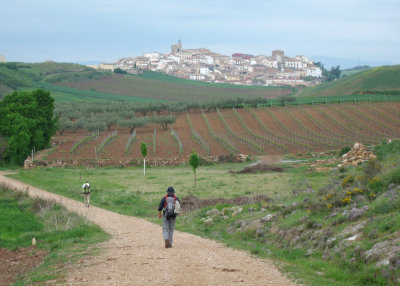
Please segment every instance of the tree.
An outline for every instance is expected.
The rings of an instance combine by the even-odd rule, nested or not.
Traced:
[[[145,158],[147,155],[147,147],[146,143],[141,142],[141,153],[144,159],[144,176],[146,173],[145,162]]]
[[[334,79],[339,79],[340,77],[341,72],[340,67],[339,65],[335,67],[331,67],[330,74],[331,74],[336,78]]]
[[[153,116],[150,120],[151,122],[159,124],[163,127],[164,130],[166,130],[168,129],[168,125],[171,124],[175,123],[176,119],[176,117],[171,115],[166,115],[168,116]]]
[[[195,188],[196,186],[196,169],[197,169],[199,165],[200,159],[198,155],[194,149],[193,148],[192,154],[191,154],[189,159],[189,163],[191,166],[193,170],[194,174],[194,178]]]
[[[130,134],[132,133],[135,128],[145,126],[147,122],[147,118],[143,117],[132,117],[132,118],[120,120],[119,123],[122,127],[128,127],[130,130]]]
[[[6,149],[3,156],[5,161],[11,163],[22,164],[25,159],[33,148],[40,150],[45,148],[49,145],[51,138],[55,133],[57,125],[57,117],[54,117],[54,99],[48,91],[40,90],[35,90],[31,92],[15,92],[6,96],[0,103],[0,134],[6,139]]]
[[[72,129],[73,125],[73,123],[70,119],[65,117],[61,117],[58,122],[58,125],[57,129],[59,132],[61,137],[62,136],[63,136],[65,130]]]
[[[119,116],[120,118],[119,114],[115,113],[106,113],[104,117],[105,123],[106,127],[107,125],[107,130],[110,131],[112,126],[113,125],[114,125],[118,122]]]
[[[114,73],[123,74],[127,74],[127,71],[120,68],[116,68],[115,70],[114,68]]]
[[[4,158],[3,159],[4,155],[4,154],[7,148],[7,142],[5,138],[6,137],[4,137],[0,135],[0,162],[2,162]]]

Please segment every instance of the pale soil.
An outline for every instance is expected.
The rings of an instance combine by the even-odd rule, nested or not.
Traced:
[[[160,226],[141,219],[121,215],[92,206],[88,210],[82,203],[54,194],[39,189],[9,178],[3,177],[0,172],[0,183],[4,183],[12,188],[20,190],[29,189],[29,196],[38,196],[49,199],[55,199],[70,210],[83,215],[112,235],[110,240],[98,246],[104,251],[99,255],[86,258],[81,260],[79,265],[66,265],[67,270],[66,285],[225,285],[296,285],[287,278],[281,274],[271,261],[258,259],[245,252],[232,249],[214,241],[193,235],[175,231],[174,236],[174,248],[165,249]]]

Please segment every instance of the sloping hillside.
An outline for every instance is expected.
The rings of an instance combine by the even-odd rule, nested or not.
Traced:
[[[339,96],[352,94],[353,92],[371,90],[375,91],[398,90],[400,94],[400,64],[395,66],[385,66],[373,68],[349,76],[338,80],[310,88],[304,89],[300,96],[309,96],[313,97],[330,96]]]
[[[243,86],[238,86],[226,84],[217,84],[181,79],[155,72],[145,72],[139,75],[123,75],[115,74],[109,71],[100,71],[81,65],[75,64],[50,62],[31,64],[10,62],[0,64],[0,98],[16,90],[38,88],[43,88],[50,91],[57,101],[96,100],[133,101],[169,100],[191,102],[202,102],[208,100],[232,98],[252,98],[256,97],[273,98],[291,93],[292,89],[288,88]]]
[[[66,63],[47,62],[41,63],[21,63],[9,62],[7,63],[0,63],[0,98],[5,95],[17,89],[27,89],[37,87],[37,82],[59,82],[73,80],[84,80],[102,77],[112,74],[109,72],[100,72],[88,67],[76,64]]]
[[[178,79],[175,81],[156,80],[132,75],[114,75],[111,77],[106,77],[101,79],[75,82],[63,83],[66,86],[86,90],[94,90],[106,93],[111,93],[129,96],[133,96],[152,99],[196,102],[201,102],[209,100],[217,100],[235,97],[242,97],[246,98],[251,97],[273,98],[290,93],[292,89],[282,88],[256,88],[242,87],[214,84],[203,85],[182,83]]]

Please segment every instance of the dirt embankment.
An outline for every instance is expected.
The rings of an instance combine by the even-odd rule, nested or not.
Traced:
[[[40,265],[46,256],[48,252],[47,250],[37,249],[33,247],[28,247],[20,248],[16,250],[12,251],[4,248],[0,248],[0,285],[10,285],[16,281],[17,277],[28,271]]]

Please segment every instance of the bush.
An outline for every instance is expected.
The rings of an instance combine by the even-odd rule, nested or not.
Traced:
[[[349,152],[351,149],[350,147],[346,146],[347,147],[343,147],[339,153],[338,157],[339,156],[340,157]]]
[[[399,168],[392,170],[388,173],[384,175],[384,179],[385,185],[386,187],[393,183],[394,184],[399,185],[400,183],[400,168]]]
[[[367,179],[370,180],[376,176],[381,170],[382,168],[379,162],[375,159],[371,159],[364,165],[363,169]]]
[[[120,68],[116,68],[115,70],[114,68],[114,73],[123,74],[127,74],[127,71],[123,70]]]
[[[396,211],[400,209],[400,199],[398,198],[395,200],[394,200],[390,198],[381,196],[376,200],[372,206],[372,209],[373,213],[378,214],[386,214],[391,212]]]
[[[296,99],[293,95],[282,95],[277,98],[278,103],[281,105],[286,105],[284,104],[288,102],[292,102],[296,101]]]
[[[388,144],[385,144],[379,145],[375,147],[375,152],[379,159],[382,159],[388,156],[390,156],[396,153],[400,153],[400,140],[395,140]]]
[[[380,177],[377,176],[370,180],[370,181],[368,185],[371,192],[378,193],[382,192],[384,189],[384,184],[380,178]]]
[[[347,187],[353,183],[354,179],[355,178],[351,175],[346,176],[343,180],[342,183],[343,188],[344,187]]]

